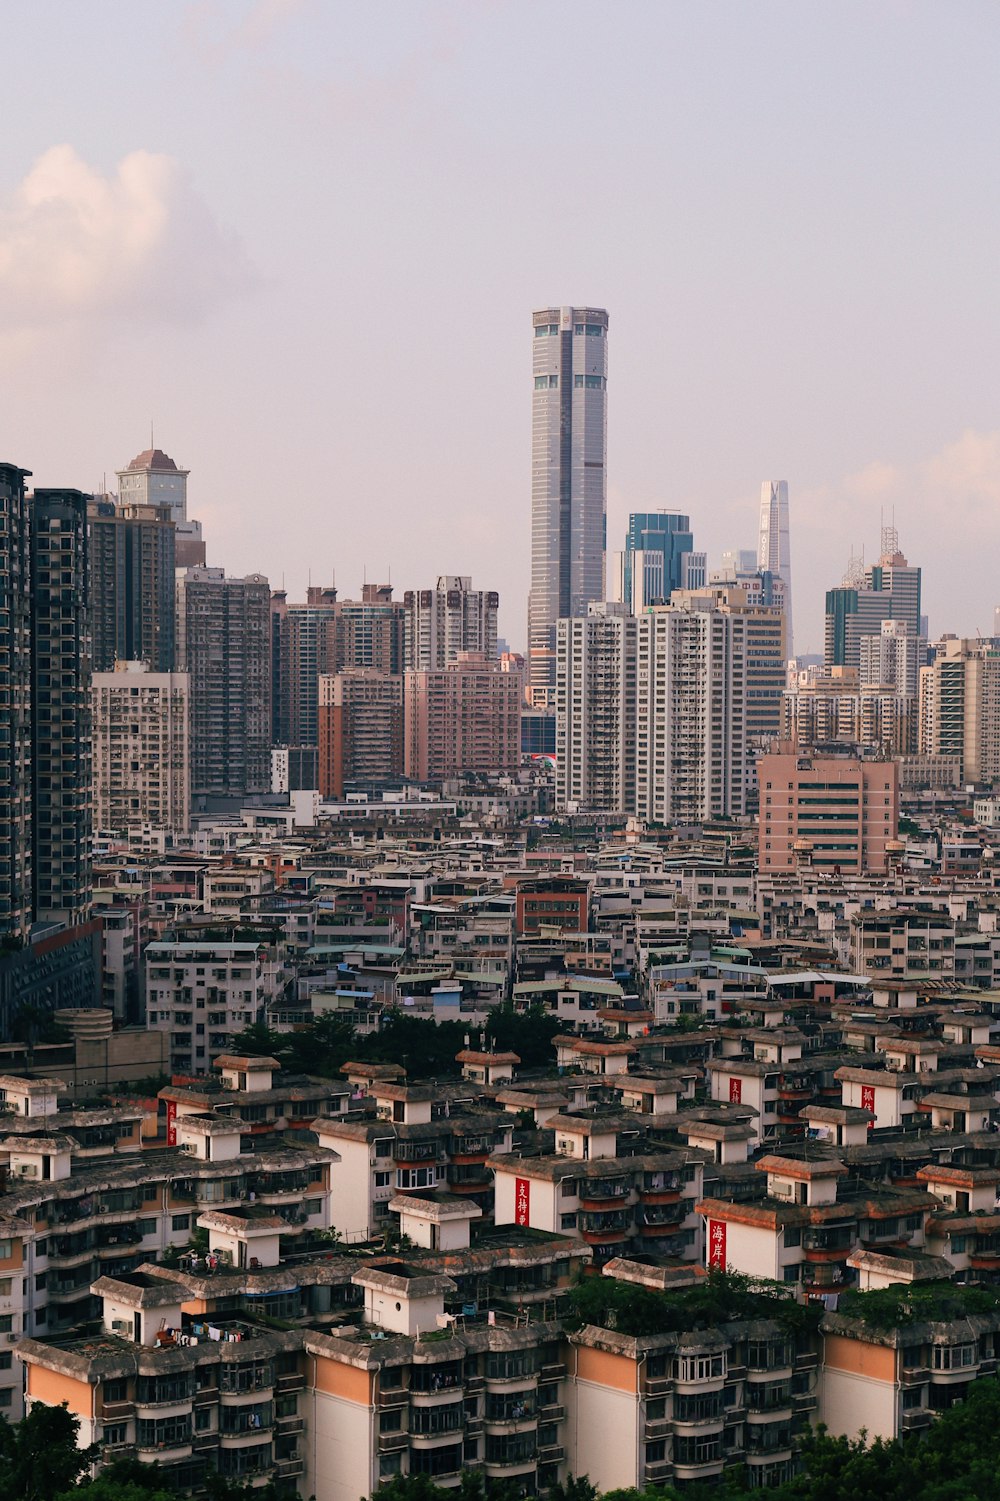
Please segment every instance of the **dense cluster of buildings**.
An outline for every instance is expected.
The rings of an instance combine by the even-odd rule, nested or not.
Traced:
[[[763,483],[756,549],[732,549],[712,568],[685,513],[637,511],[609,572],[606,555],[608,312],[594,307],[551,307],[533,314],[531,585],[525,658],[498,637],[498,594],[452,574],[421,590],[365,582],[357,600],[311,584],[304,601],[209,562],[200,524],[188,516],[187,471],[152,446],[118,473],[118,495],[30,488],[27,470],[0,464],[0,1121],[0,1413],[65,1401],[104,1452],[158,1461],[179,1490],[198,1494],[206,1475],[287,1480],[318,1501],[355,1501],[395,1475],[426,1475],[451,1486],[470,1468],[529,1492],[584,1472],[602,1489],[704,1480],[737,1466],[755,1488],[790,1476],[807,1425],[893,1437],[924,1427],[1000,1354],[1000,926],[1000,639],[930,638],[920,576],[885,525],[875,565],[856,557],[827,596],[823,658],[794,657],[788,484]],[[365,1041],[400,1016],[457,1025],[464,1043],[441,1078],[408,1059],[371,1063]],[[248,1052],[253,1036],[282,1055],[332,1017],[359,1056],[320,1078]],[[897,1286],[913,1298],[908,1321],[868,1320],[864,1294]],[[712,1271],[741,1273],[708,1322],[698,1311]],[[662,1312],[658,1331],[632,1327],[627,1301],[641,1296]]]

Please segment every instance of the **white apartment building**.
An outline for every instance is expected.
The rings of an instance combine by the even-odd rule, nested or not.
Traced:
[[[557,714],[556,767],[557,806],[561,807],[622,812],[632,811],[634,788],[636,619],[625,613],[625,606],[593,605],[587,617],[559,620],[557,627],[556,697]]]
[[[262,1018],[267,1005],[282,996],[286,974],[275,952],[264,945],[250,942],[219,943],[162,941],[151,944],[146,951],[147,1026],[170,1033],[170,1071],[178,1074],[206,1074],[214,1056],[228,1049],[232,1037]]]
[[[473,590],[471,576],[439,576],[434,590],[407,591],[404,596],[405,616],[405,662],[409,669],[441,669],[455,661],[461,652],[476,652],[493,659],[497,654],[497,631],[498,595],[495,591]]]
[[[637,622],[635,803],[633,812],[653,823],[700,823],[718,816],[741,816],[745,810],[746,767],[747,633],[752,611],[723,603],[714,591],[676,591],[670,605],[649,610]]]
[[[189,678],[186,673],[152,672],[145,661],[117,661],[114,670],[92,675],[93,748],[95,819],[97,829],[118,834],[145,826],[182,835],[188,831],[190,811],[189,725]]]

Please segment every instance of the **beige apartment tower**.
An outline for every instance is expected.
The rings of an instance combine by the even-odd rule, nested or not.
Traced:
[[[523,688],[521,674],[502,670],[498,662],[478,653],[461,653],[453,664],[441,670],[410,670],[405,676],[405,775],[416,782],[435,781],[469,772],[515,771],[520,761],[520,719]]]
[[[189,722],[189,679],[186,673],[153,673],[144,661],[119,661],[112,672],[95,673],[92,678],[93,750],[95,793],[95,823],[97,830],[117,834],[145,826],[178,835],[188,831],[190,809]]]
[[[759,867],[761,871],[789,871],[806,864],[826,873],[856,874],[886,871],[893,841],[898,837],[899,809],[898,763],[893,760],[860,759],[852,756],[812,756],[785,744],[778,752],[761,757],[758,763],[760,798],[759,827]]]

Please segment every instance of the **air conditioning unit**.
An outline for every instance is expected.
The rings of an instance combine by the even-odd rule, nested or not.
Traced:
[[[7,1333],[7,1343],[17,1343],[20,1337],[18,1333],[12,1331]]]

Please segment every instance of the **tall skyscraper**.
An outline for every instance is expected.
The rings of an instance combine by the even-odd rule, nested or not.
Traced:
[[[195,567],[178,576],[177,616],[178,668],[190,675],[191,800],[234,797],[270,790],[270,592],[267,579],[257,573],[243,578],[227,578],[222,568]]]
[[[531,586],[529,600],[529,697],[538,708],[554,701],[556,673],[556,622],[561,618],[586,615],[588,604],[605,599],[607,379],[608,314],[604,309],[565,307],[535,311],[533,318],[532,497]]]
[[[111,672],[117,660],[146,661],[155,672],[169,672],[173,669],[175,646],[175,527],[169,505],[116,504],[112,497],[95,497],[89,502],[91,615],[94,672]]]
[[[951,757],[961,763],[961,781],[993,783],[1000,779],[1000,651],[990,639],[969,640],[948,637],[939,643],[933,663],[920,671],[919,746],[921,754]]]
[[[787,647],[789,655],[793,655],[793,622],[790,547],[788,485],[786,481],[763,481],[761,490],[759,536],[757,558],[758,570],[779,576],[784,582],[784,596],[783,605],[787,620]]]
[[[624,551],[616,556],[619,577],[615,580],[617,596],[635,615],[651,605],[668,602],[672,590],[684,587],[686,558],[693,553],[693,537],[688,516],[675,512],[661,510],[650,513],[634,513],[630,515]]]
[[[4,606],[0,619],[0,679],[6,686],[6,711],[0,714],[0,937],[25,939],[33,917],[32,872],[33,829],[31,781],[31,576],[29,506],[24,482],[31,472],[9,464],[0,464],[0,593]]]
[[[440,576],[434,590],[406,591],[403,602],[406,610],[405,637],[405,659],[407,668],[443,668],[456,659],[460,652],[479,652],[491,658],[497,657],[497,631],[498,595],[493,591],[474,590],[469,576]]]
[[[31,755],[34,830],[33,897],[35,919],[74,926],[89,919],[91,904],[92,785],[87,494],[74,489],[41,489],[30,497],[32,716]]]
[[[124,470],[117,472],[120,504],[145,506],[168,505],[176,530],[176,563],[179,568],[204,565],[206,557],[200,522],[187,518],[187,481],[190,471],[180,470],[174,461],[160,449],[152,447],[136,456]]]

